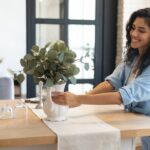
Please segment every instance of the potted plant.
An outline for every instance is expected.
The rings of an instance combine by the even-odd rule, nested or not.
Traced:
[[[59,40],[54,42],[50,42],[47,44],[42,48],[36,45],[33,46],[30,52],[31,53],[26,54],[20,61],[22,68],[23,66],[23,71],[25,74],[33,76],[34,82],[35,83],[39,83],[39,81],[42,81],[46,86],[50,87],[56,84],[61,84],[67,82],[69,79],[73,85],[74,83],[75,85],[76,81],[74,75],[78,74],[80,70],[79,69],[73,62],[77,61],[75,52],[69,49],[68,45],[67,47],[64,41]],[[18,73],[20,74],[15,74],[15,78],[20,84],[24,79],[24,74],[22,73]],[[79,59],[77,60],[84,64],[84,67],[87,71],[89,68],[89,64],[83,62],[83,59]]]
[[[54,90],[59,90],[59,89],[63,90],[65,88],[61,88],[57,85],[61,85],[69,80],[72,84],[75,84],[76,82],[74,75],[78,74],[80,70],[79,69],[74,63],[76,62],[74,61],[79,61],[84,64],[84,67],[87,71],[89,68],[89,64],[84,62],[83,63],[83,58],[87,56],[88,56],[88,50],[86,55],[81,58],[77,60],[76,58],[76,54],[74,51],[70,50],[68,46],[66,45],[64,41],[59,40],[57,41],[48,43],[42,48],[36,45],[33,46],[30,52],[23,57],[20,61],[21,65],[23,68],[23,73],[21,72],[18,74],[14,74],[16,80],[20,83],[24,80],[24,73],[31,76],[33,77],[34,83],[39,84],[41,89],[42,85],[44,84],[47,88],[47,97],[45,102],[44,100],[44,104],[43,108],[48,117],[49,120],[54,120],[56,121],[65,120],[65,116],[61,116],[63,115],[67,112],[68,108],[67,106],[59,106],[53,103],[51,99],[51,91]],[[52,112],[52,106],[54,112]]]

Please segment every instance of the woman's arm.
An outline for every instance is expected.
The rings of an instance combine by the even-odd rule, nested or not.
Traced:
[[[89,95],[93,94],[96,94],[109,92],[113,91],[114,87],[107,81],[105,81],[99,84],[92,90],[86,93],[87,94],[91,94]]]
[[[121,97],[119,93],[120,92],[107,92],[109,93],[105,93],[90,95],[77,95],[77,102],[78,100],[80,104],[91,104],[102,105],[117,104],[121,104],[122,102]]]
[[[56,96],[53,96],[53,101],[58,104],[63,105],[68,105],[70,107],[76,107],[82,104],[87,104],[102,105],[117,104],[121,104],[122,102],[122,100],[119,92],[111,92],[98,94],[90,95],[76,95],[72,93],[68,92],[60,93],[62,92],[54,92],[53,94]]]

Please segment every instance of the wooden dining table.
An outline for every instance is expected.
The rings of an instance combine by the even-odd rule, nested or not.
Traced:
[[[45,150],[48,148],[49,150],[49,146],[56,148],[57,142],[57,138],[56,134],[43,123],[41,119],[36,116],[31,110],[30,108],[26,107],[19,107],[15,109],[15,114],[14,118],[4,119],[0,119],[0,149],[21,149],[40,149],[44,150],[43,148],[45,147]],[[91,115],[91,114],[96,116],[100,119],[112,126],[120,130],[121,140],[121,150],[125,150],[126,147],[128,147],[128,150],[134,150],[135,148],[135,142],[134,142],[136,137],[146,136],[150,135],[150,117],[140,114],[125,112],[123,106],[121,105],[83,105],[79,107],[71,109],[72,115],[80,116],[83,115]],[[13,106],[15,108],[16,104],[21,103],[20,100],[8,100],[6,101],[0,100],[0,107],[3,107],[5,105],[9,106]]]

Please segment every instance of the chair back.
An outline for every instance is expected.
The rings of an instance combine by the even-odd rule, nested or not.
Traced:
[[[14,82],[12,78],[10,77],[0,77],[0,97],[1,101],[3,99],[14,99]]]

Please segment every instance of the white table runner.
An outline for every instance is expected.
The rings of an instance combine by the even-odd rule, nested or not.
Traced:
[[[75,111],[72,116],[68,117],[68,120],[61,122],[51,122],[44,119],[46,116],[43,111],[44,110],[38,109],[33,109],[32,107],[32,110],[38,117],[42,119],[45,124],[57,134],[58,140],[57,146],[57,150],[119,150],[120,148],[120,132],[118,129],[111,126],[101,120],[93,115],[89,115],[75,116],[76,109],[74,109]]]

